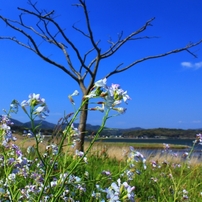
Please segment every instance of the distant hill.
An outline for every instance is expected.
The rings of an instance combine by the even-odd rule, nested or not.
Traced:
[[[19,126],[23,126],[23,123],[17,120],[11,118],[11,121],[15,124],[13,125]]]
[[[137,138],[163,138],[167,137],[170,138],[194,138],[196,134],[201,133],[202,129],[190,129],[186,130],[180,129],[160,128],[148,129],[144,129],[140,127],[135,127],[126,129],[116,128],[109,128],[105,127],[100,135],[100,136],[107,137],[114,137]],[[12,127],[13,130],[21,132],[22,131],[27,129],[31,127],[31,122],[29,122],[23,123],[17,120],[13,119],[10,120],[12,120],[14,124]],[[57,125],[46,121],[36,120],[34,125],[40,125],[40,129],[47,131],[47,130],[54,130],[56,126]],[[99,125],[95,125],[87,124],[86,130],[86,135],[92,135],[97,131],[98,131],[100,127]],[[78,123],[74,123],[74,127],[76,127],[77,128],[79,124]],[[46,133],[50,133],[50,131],[49,132]]]
[[[45,129],[54,129],[56,125],[56,124],[51,123],[46,121],[37,120],[33,122],[36,124],[34,125],[40,125],[40,128]],[[26,122],[25,124],[24,122],[22,126],[26,128],[30,128],[31,126],[31,122]]]
[[[141,130],[145,130],[143,128],[139,127],[135,127],[131,128],[123,129],[120,130],[128,131]]]
[[[56,124],[52,123],[42,120],[36,120],[34,121],[35,125],[40,125],[40,128],[43,129],[54,129],[56,126]],[[13,119],[11,119],[14,124],[14,126],[24,127],[25,128],[29,128],[31,127],[31,123],[30,121],[28,122],[23,123],[17,120]],[[89,130],[96,131],[101,127],[98,125],[94,125],[88,124],[86,126],[88,131]],[[78,123],[74,123],[74,127],[78,127],[79,124]]]

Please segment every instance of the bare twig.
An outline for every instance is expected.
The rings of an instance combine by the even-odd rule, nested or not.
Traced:
[[[186,51],[192,55],[192,56],[196,57],[198,56],[189,50],[189,49],[198,45],[202,43],[202,40],[197,41],[199,42],[188,44],[188,45],[184,47],[179,49],[175,49],[171,51],[167,52],[166,52],[162,54],[155,55],[142,58],[133,62],[127,66],[121,69],[118,68],[121,66],[116,67],[115,70],[112,71],[106,75],[106,79],[107,78],[115,74],[120,73],[127,70],[132,67],[139,63],[143,62],[150,59],[154,59],[164,57],[172,54],[177,53],[184,51]]]
[[[31,47],[31,45],[26,45],[23,43],[17,40],[16,38],[12,37],[0,37],[0,39],[6,39],[11,40],[34,52],[44,60],[49,63],[55,66],[56,66],[62,70],[66,73],[76,81],[78,82],[78,78],[76,77],[62,65],[49,58],[42,54],[37,45],[35,40],[27,33],[23,30],[9,23],[8,19],[4,18],[1,15],[0,18],[1,19],[10,27],[18,32],[22,33],[28,40],[29,38],[29,43],[30,41],[33,47]]]
[[[95,40],[94,39],[93,32],[90,25],[90,22],[87,9],[85,1],[79,0],[79,1],[81,4],[84,10],[85,17],[86,21],[87,28],[89,33],[90,39],[93,46],[97,52],[99,56],[101,50],[100,50],[96,44]]]
[[[75,26],[76,23],[74,23],[72,27],[74,27],[72,28],[79,32],[83,35],[88,38],[89,38],[91,37],[80,29]]]
[[[127,37],[121,40],[120,36],[117,41],[118,42],[112,43],[111,43],[112,45],[105,53],[101,54],[101,58],[103,59],[104,58],[110,57],[112,55],[117,51],[127,42],[132,39],[134,38],[132,37],[144,31],[149,26],[151,26],[151,22],[156,18],[152,18],[146,22],[141,28],[127,36]]]

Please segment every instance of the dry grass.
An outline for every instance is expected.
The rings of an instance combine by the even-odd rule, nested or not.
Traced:
[[[15,143],[17,145],[21,148],[29,148],[27,147],[32,146],[36,145],[36,142],[34,138],[24,137],[22,135],[14,134],[14,135],[17,139]],[[46,146],[47,146],[47,142],[43,142],[45,143],[40,143],[40,151],[44,151]]]
[[[129,152],[129,146],[126,144],[114,144],[116,145],[100,143],[95,143],[94,147],[92,149],[91,153],[94,153],[100,155],[105,155],[111,158],[115,158],[118,160],[126,160],[126,158]],[[179,164],[182,163],[182,157],[181,155],[177,156],[173,156],[170,154],[166,154],[162,155],[161,150],[153,155],[148,155],[147,149],[140,152],[146,157],[148,163],[153,161],[161,163],[166,162],[175,164]],[[192,157],[189,161],[190,166],[191,165],[194,165],[201,164],[200,160],[196,157]],[[88,144],[89,143],[86,143],[86,147]]]
[[[185,159],[181,157],[183,156],[178,155],[180,156],[175,156],[177,157],[170,155],[172,154],[168,154],[162,155],[160,152],[158,153],[154,156],[149,156],[148,159],[150,162],[153,161],[161,163],[165,162],[166,163],[181,164],[183,159],[185,160]],[[192,157],[188,162],[187,160],[188,164],[193,165],[201,164],[201,163],[197,157]]]
[[[129,152],[129,144],[127,144],[121,143],[123,144],[115,143],[111,143],[95,142],[90,152],[90,154],[101,156],[105,156],[111,158],[115,158],[118,160],[126,160],[126,158]],[[166,162],[179,163],[183,160],[182,159],[181,156],[176,157],[169,155],[171,154],[166,155],[162,155],[160,151],[157,154],[148,156],[148,154],[146,150],[142,152],[144,156],[147,156],[147,160],[150,161]],[[29,146],[34,146],[35,144],[35,139],[33,138],[22,137],[21,135],[14,135],[17,137],[17,141],[15,143],[22,148],[26,148]],[[43,141],[45,142],[40,143],[40,151],[44,151],[48,143],[48,141]],[[196,164],[200,163],[198,159],[193,157],[190,161],[191,164]],[[85,151],[88,147],[90,142],[85,142],[84,149]],[[139,144],[136,148],[134,142],[133,145],[137,150],[140,146]],[[59,140],[54,140],[55,144],[57,142],[58,144]],[[64,147],[64,150],[68,148]],[[74,150],[70,151],[68,152],[74,152],[72,151]]]
[[[119,160],[123,160],[127,158],[126,157],[129,151],[129,147],[127,146],[122,145],[122,146],[114,144],[115,145],[110,144],[100,143],[95,143],[93,146],[93,147],[90,152],[91,154],[95,154],[101,156],[106,156],[111,158],[115,158]],[[85,143],[84,149],[88,148],[89,142]]]

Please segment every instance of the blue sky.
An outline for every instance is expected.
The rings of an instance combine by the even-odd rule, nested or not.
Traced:
[[[202,85],[202,44],[191,49],[199,58],[195,58],[186,52],[171,55],[163,58],[151,60],[141,63],[122,73],[114,75],[108,79],[108,84],[115,83],[120,84],[123,89],[128,91],[128,93],[132,99],[129,104],[124,106],[128,108],[125,114],[108,120],[107,127],[128,128],[132,127],[153,128],[163,127],[168,128],[181,128],[185,129],[194,128],[202,128],[202,97],[201,93]],[[180,0],[176,1],[172,0],[168,1],[162,0],[145,0],[141,1],[133,0],[118,0],[104,1],[98,0],[94,1],[86,0],[92,27],[96,41],[101,39],[100,46],[104,52],[109,46],[107,42],[110,36],[115,42],[118,33],[122,31],[124,37],[141,27],[145,22],[153,17],[157,18],[152,23],[153,26],[148,27],[146,31],[138,36],[157,36],[157,38],[134,41],[128,43],[112,57],[102,62],[97,76],[97,80],[104,77],[108,72],[113,70],[117,65],[123,62],[125,66],[136,60],[147,56],[161,53],[185,46],[190,42],[196,42],[202,38],[202,31],[201,27],[202,21],[202,0]],[[30,93],[40,93],[46,100],[50,110],[50,115],[46,120],[55,123],[63,116],[64,112],[68,113],[73,111],[73,108],[66,97],[80,87],[67,75],[59,69],[47,63],[30,51],[10,41],[4,40],[0,40],[0,79],[1,83],[0,88],[1,95],[0,102],[0,109],[9,107],[9,103],[15,98],[20,102],[27,98]],[[37,3],[40,9],[44,8],[49,11],[54,9],[58,15],[56,19],[66,31],[73,42],[78,46],[80,51],[84,53],[90,48],[81,34],[75,32],[71,27],[74,23],[79,21],[78,26],[85,30],[82,10],[71,6],[77,0],[72,0],[66,1],[44,0]],[[18,19],[19,12],[16,7],[30,8],[26,0],[15,1],[11,0],[2,0],[0,4],[0,14],[11,19]],[[53,59],[65,64],[65,60],[61,52],[60,52],[52,46],[46,46],[42,44],[42,48],[45,53]],[[9,28],[0,20],[0,36],[14,36],[21,40],[25,40],[22,36]],[[94,125],[101,124],[102,113],[97,112],[90,112],[88,122]],[[12,117],[24,122],[28,120],[21,110],[18,114]],[[71,59],[75,65],[79,64],[73,54]],[[75,98],[76,106],[79,105],[81,97]],[[33,26],[34,21],[29,20],[28,23]]]

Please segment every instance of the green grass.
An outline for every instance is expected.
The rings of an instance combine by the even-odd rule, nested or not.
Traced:
[[[121,179],[121,183],[126,182],[131,186],[135,186],[135,202],[183,202],[181,201],[197,202],[202,201],[202,163],[197,159],[184,160],[181,156],[175,157],[165,152],[164,155],[160,152],[154,156],[149,156],[146,160],[146,169],[144,169],[143,162],[140,158],[138,162],[134,161],[128,161],[128,156],[130,153],[129,146],[133,146],[136,150],[144,148],[163,149],[162,144],[132,143],[112,143],[96,142],[91,150],[87,155],[88,162],[81,161],[75,169],[73,169],[79,160],[79,156],[74,156],[72,152],[65,149],[63,151],[58,157],[57,162],[57,167],[52,170],[49,183],[54,179],[59,177],[61,173],[68,173],[72,171],[71,176],[76,176],[81,179],[78,183],[74,181],[70,182],[67,182],[67,188],[74,191],[68,193],[73,195],[75,201],[86,202],[97,202],[102,200],[91,197],[93,192],[106,199],[106,194],[97,188],[98,186],[103,190],[110,187],[115,181],[117,184],[117,179]],[[36,180],[29,177],[25,178],[19,174],[14,184],[10,184],[10,188],[12,189],[14,194],[16,193],[28,184],[34,184]],[[10,163],[6,166],[0,166],[0,179],[4,179],[11,171]],[[24,142],[20,141],[19,140],[23,153],[26,153],[26,147],[33,144],[32,140]],[[50,149],[48,152],[48,158],[44,158],[48,166],[51,165],[53,156]],[[4,158],[8,160],[7,154],[13,155],[12,150],[8,149],[2,149],[0,153],[4,154]],[[32,163],[29,168],[30,174],[39,170],[36,163]],[[37,158],[37,153],[33,153],[26,156],[34,162],[41,162],[36,160]],[[46,194],[57,194],[60,186],[48,190]],[[126,202],[129,201],[125,198],[127,193],[123,192],[120,196],[120,202]],[[79,185],[85,188],[85,192],[74,188]],[[185,148],[180,145],[170,145],[170,148]],[[132,179],[128,178],[128,173],[132,174]],[[6,198],[5,194],[0,193],[0,197],[3,196]],[[85,143],[85,147],[87,147],[89,143]],[[107,175],[103,171],[111,174]],[[15,154],[12,158],[16,158]],[[37,199],[37,194],[34,198]],[[64,201],[59,199],[58,199],[58,201]],[[27,200],[20,200],[23,202]],[[41,150],[42,154],[44,149]]]
[[[156,167],[153,167],[149,160],[147,163],[147,170],[143,169],[142,163],[136,163],[135,165],[131,170],[134,174],[134,178],[130,181],[130,185],[135,186],[136,201],[140,201],[144,202],[149,201],[169,202],[180,201],[184,201],[185,195],[189,196],[189,201],[202,201],[202,171],[202,165],[196,164],[191,165],[187,162],[175,163],[171,161],[166,163],[162,160],[158,160],[160,161],[156,161],[157,165]],[[106,157],[101,157],[90,156],[89,159],[89,163],[86,169],[92,175],[91,178],[96,180],[100,174],[103,170],[109,170],[112,174],[112,178],[105,180],[96,182],[101,184],[101,186],[109,186],[113,181],[126,166],[126,162],[120,161]],[[127,181],[127,177],[125,175],[121,180]],[[188,194],[183,194],[183,190],[188,191]]]
[[[191,165],[187,162],[175,163],[171,161],[166,163],[162,159],[156,162],[157,167],[153,167],[150,160],[146,163],[148,169],[144,169],[141,162],[136,163],[133,168],[127,168],[127,170],[131,170],[134,174],[133,180],[129,181],[125,175],[121,177],[122,181],[127,181],[131,186],[135,186],[135,195],[136,201],[140,201],[145,202],[149,201],[168,202],[178,202],[185,201],[185,195],[187,195],[190,199],[186,201],[191,201],[195,202],[202,201],[202,171],[202,164],[195,164]],[[79,168],[77,174],[79,175],[88,170],[89,175],[89,179],[85,182],[88,188],[86,189],[88,190],[85,194],[85,201],[90,201],[91,199],[89,196],[95,188],[96,184],[98,184],[102,187],[109,187],[111,184],[113,182],[120,177],[120,175],[127,166],[127,161],[120,161],[114,158],[110,158],[106,155],[92,155],[88,157],[88,164]],[[111,177],[105,177],[101,174],[103,170],[111,172]],[[182,194],[184,190],[188,191],[188,194]]]

